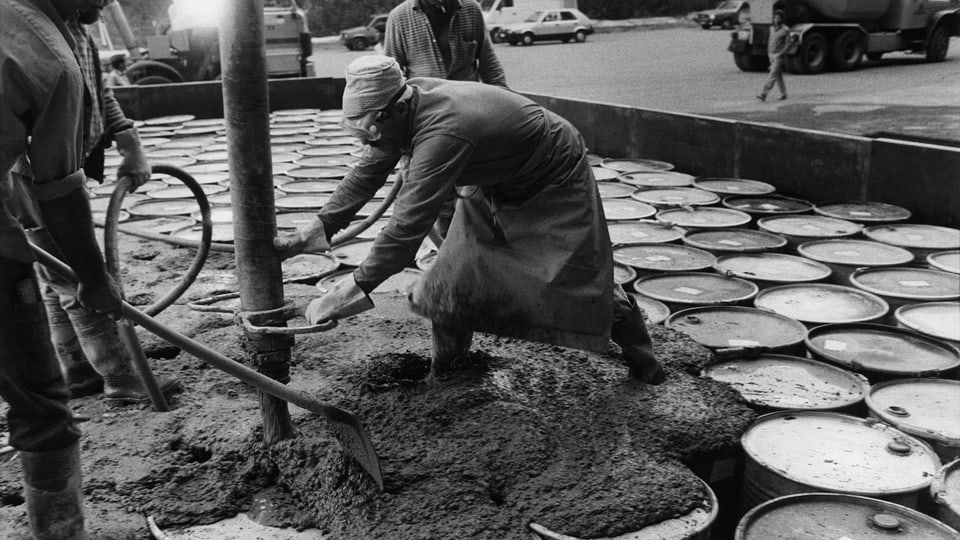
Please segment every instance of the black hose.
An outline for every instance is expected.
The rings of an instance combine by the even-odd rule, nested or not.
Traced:
[[[209,252],[212,239],[212,221],[210,213],[210,206],[205,193],[198,182],[190,175],[181,169],[166,165],[157,165],[152,167],[152,172],[156,174],[165,174],[178,179],[191,190],[200,208],[202,230],[201,239],[197,246],[198,249],[190,266],[178,284],[163,297],[143,310],[148,315],[153,316],[161,312],[175,302],[193,283],[203,267]],[[105,258],[108,271],[111,275],[119,276],[119,265],[117,232],[120,212],[123,199],[129,190],[130,178],[122,177],[114,190],[106,212],[104,231]]]

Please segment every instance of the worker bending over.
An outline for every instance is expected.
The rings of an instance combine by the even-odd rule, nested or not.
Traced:
[[[331,236],[348,225],[359,210],[381,188],[403,154],[409,156],[409,171],[396,201],[394,211],[362,265],[326,295],[311,302],[305,315],[311,323],[340,318],[374,307],[367,293],[412,262],[448,194],[456,190],[458,198],[453,220],[433,266],[422,276],[410,294],[413,311],[432,320],[433,342],[431,377],[443,376],[469,348],[474,330],[604,353],[611,337],[622,349],[622,357],[634,377],[656,384],[665,376],[654,355],[640,309],[614,281],[611,247],[600,198],[581,136],[566,120],[513,92],[492,85],[427,78],[404,79],[396,62],[387,56],[365,56],[347,66],[342,126],[367,143],[359,163],[345,178],[314,221],[294,233],[276,239],[282,256],[328,249]]]

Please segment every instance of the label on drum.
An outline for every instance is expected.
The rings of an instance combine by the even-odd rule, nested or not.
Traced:
[[[907,234],[906,236],[909,240],[914,241],[920,241],[924,239],[924,236],[920,234],[914,234]]]
[[[802,228],[806,230],[819,230],[819,227],[813,224],[807,223],[801,225],[801,229]]]
[[[650,236],[650,235],[644,232],[640,231],[632,231],[630,234],[631,237],[640,238],[645,238]]]
[[[728,339],[728,345],[734,347],[753,347],[760,346],[760,343],[754,340],[744,339]]]
[[[726,189],[730,191],[739,191],[742,189],[738,186],[725,186]]]
[[[857,257],[861,255],[860,252],[853,250],[840,250],[834,252],[835,255],[849,257]]]
[[[900,285],[906,287],[922,288],[923,287],[930,287],[930,284],[928,282],[921,280],[903,280],[899,281]]]
[[[679,292],[684,294],[695,295],[699,295],[703,293],[703,291],[698,289],[687,287],[679,287],[674,289],[675,292]]]
[[[847,343],[842,341],[833,340],[827,339],[824,344],[824,348],[831,351],[843,351],[847,350]]]
[[[719,244],[727,245],[732,246],[739,246],[743,245],[742,243],[737,241],[725,239],[723,239],[718,241]]]
[[[648,261],[659,262],[669,261],[673,260],[669,257],[661,255],[654,255],[652,256],[648,256],[643,258]]]
[[[779,209],[779,206],[773,204],[767,203],[763,203],[757,206],[762,209],[769,210],[774,210]]]
[[[872,216],[872,213],[867,211],[850,211],[849,214],[853,216],[859,216],[868,217]]]

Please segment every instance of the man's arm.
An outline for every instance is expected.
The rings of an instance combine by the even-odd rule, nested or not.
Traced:
[[[419,144],[413,156],[400,194],[395,202],[393,214],[387,225],[382,229],[366,259],[354,273],[356,282],[364,292],[369,292],[412,261],[420,245],[437,219],[452,188],[461,176],[473,153],[473,146],[464,140],[450,136],[435,136]]]
[[[483,20],[482,12],[478,19],[478,34],[477,38],[479,46],[478,53],[478,66],[481,81],[487,84],[491,84],[500,86],[507,88],[505,72],[493,48],[488,31]]]
[[[31,141],[28,150],[34,176],[32,191],[46,228],[56,243],[67,263],[75,272],[79,280],[78,297],[83,305],[93,309],[119,315],[121,308],[119,291],[108,276],[104,261],[95,237],[89,203],[84,187],[87,180],[80,165],[81,142],[82,94],[79,90],[83,78],[76,77],[74,73],[64,70],[51,89],[43,95],[46,101],[42,103],[30,129]]]

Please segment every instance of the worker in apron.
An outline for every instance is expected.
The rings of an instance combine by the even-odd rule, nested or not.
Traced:
[[[361,266],[324,296],[311,302],[305,314],[310,323],[342,318],[374,307],[367,293],[412,262],[449,194],[456,191],[457,203],[451,225],[433,266],[421,278],[410,293],[411,309],[432,321],[434,347],[430,375],[435,378],[449,372],[469,347],[474,330],[596,352],[606,352],[609,338],[619,345],[632,375],[646,382],[659,383],[665,375],[655,357],[639,306],[614,282],[611,247],[602,206],[582,138],[569,122],[520,95],[492,85],[427,78],[404,79],[396,62],[387,56],[364,56],[347,66],[342,126],[367,143],[357,166],[346,176],[312,223],[275,241],[281,256],[328,250],[331,236],[349,225],[360,208],[380,189],[402,156],[409,157],[409,171],[395,203],[393,214]]]

